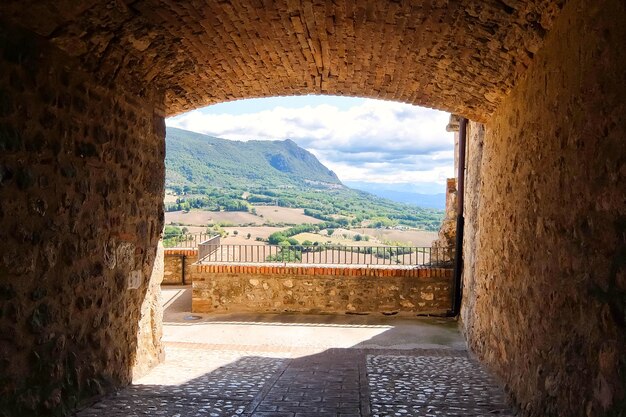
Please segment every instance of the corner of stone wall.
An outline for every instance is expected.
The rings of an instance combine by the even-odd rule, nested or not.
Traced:
[[[479,122],[469,121],[467,129],[465,189],[464,204],[463,266],[462,281],[463,295],[460,318],[462,324],[460,328],[467,340],[468,336],[468,328],[472,327],[473,317],[473,311],[476,295],[475,289],[476,281],[476,271],[477,245],[479,234],[479,224],[478,220],[481,198],[481,186],[482,180],[481,176],[482,166],[483,147],[485,134],[485,126]]]
[[[447,178],[445,191],[446,197],[445,212],[445,216],[438,232],[438,238],[432,242],[432,247],[446,249],[445,254],[446,258],[451,259],[454,255],[454,250],[456,242],[457,202],[457,177]],[[457,171],[458,157],[459,125],[460,116],[451,113],[448,125],[446,127],[446,132],[454,132],[454,138],[455,148],[454,152],[455,170],[455,176]]]
[[[165,353],[162,341],[163,327],[163,311],[161,289],[164,273],[164,248],[161,240],[158,245],[157,251],[154,262],[152,273],[149,280],[146,295],[141,307],[139,326],[139,330],[137,336],[137,343],[136,354],[133,366],[133,379],[138,378],[144,375],[151,369],[165,359]]]

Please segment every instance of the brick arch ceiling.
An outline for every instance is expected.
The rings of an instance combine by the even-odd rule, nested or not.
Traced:
[[[180,0],[86,0],[79,2],[68,0],[9,0],[0,4],[0,18],[34,31],[78,59],[87,70],[97,73],[105,83],[124,85],[140,94],[151,88],[165,93],[165,113],[171,115],[214,103],[243,98],[314,93],[371,97],[400,101],[455,112],[480,121],[486,119],[530,63],[565,0],[425,0],[417,1],[351,0],[320,1],[290,0]]]

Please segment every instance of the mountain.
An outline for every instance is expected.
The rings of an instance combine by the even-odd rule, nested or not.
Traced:
[[[393,201],[362,191],[346,187],[333,172],[319,162],[315,156],[290,140],[278,141],[231,141],[174,128],[168,128],[166,138],[166,187],[176,195],[176,201],[166,204],[166,211],[185,210],[200,208],[211,210],[242,211],[254,211],[254,204],[265,204],[304,208],[307,215],[342,226],[368,224],[374,227],[390,227],[400,224],[437,231],[443,217],[443,211]]]
[[[391,188],[387,188],[390,186],[375,183],[359,182],[345,182],[346,186],[363,191],[398,202],[412,204],[422,207],[438,209],[445,209],[446,197],[445,193],[430,194],[410,192]]]
[[[277,141],[260,141],[252,140],[247,142],[227,140],[175,128],[168,127],[166,138],[166,187],[177,185],[183,186],[200,185],[229,188],[236,187],[262,187],[271,184],[278,186],[300,186],[304,183],[333,187],[343,186],[335,174],[318,161],[316,157],[291,140]]]

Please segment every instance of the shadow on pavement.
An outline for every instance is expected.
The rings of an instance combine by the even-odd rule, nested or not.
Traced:
[[[503,393],[488,374],[461,349],[407,349],[381,348],[387,341],[405,337],[397,328],[391,328],[347,348],[333,348],[298,357],[284,352],[272,352],[236,351],[225,349],[207,349],[193,345],[168,347],[168,359],[135,384],[76,414],[80,417],[105,416],[109,417],[157,415],[176,417],[199,416],[289,417],[360,416],[511,416]]]

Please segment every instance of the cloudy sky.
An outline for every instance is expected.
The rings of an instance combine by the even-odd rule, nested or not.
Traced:
[[[232,140],[278,140],[291,139],[314,154],[320,161],[335,172],[343,182],[372,183],[376,186],[392,190],[426,193],[444,193],[445,178],[453,176],[453,135],[444,131],[450,115],[442,112],[394,102],[366,99],[325,96],[299,96],[243,100],[220,104],[199,109],[167,120],[167,125]]]

